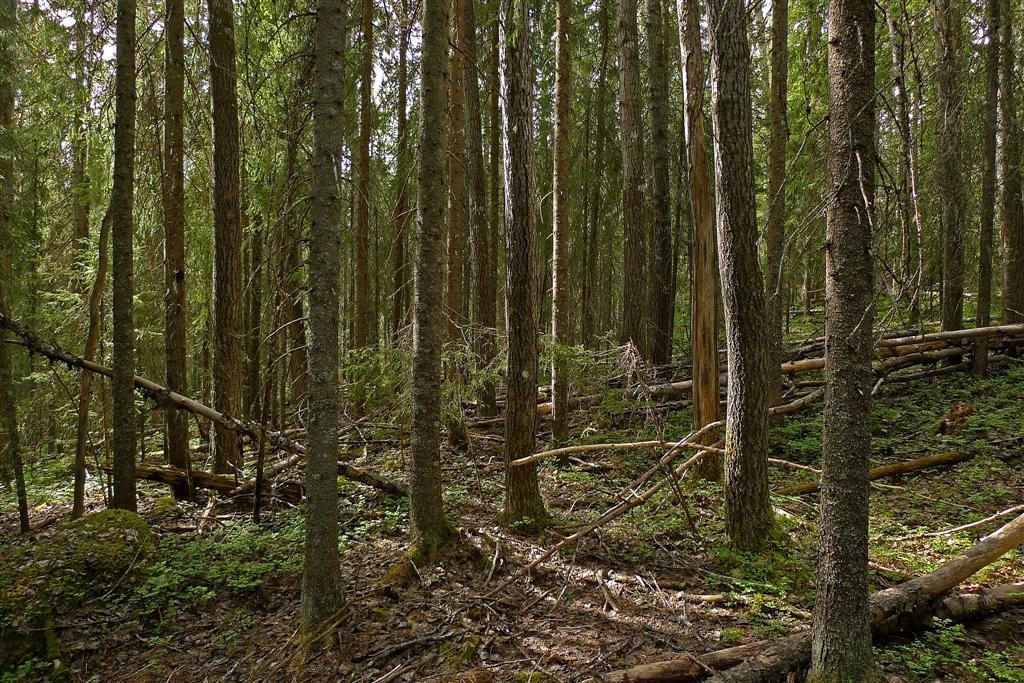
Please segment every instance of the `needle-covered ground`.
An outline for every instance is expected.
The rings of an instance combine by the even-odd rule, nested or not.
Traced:
[[[303,537],[302,510],[278,501],[269,506],[259,527],[231,501],[177,504],[159,484],[141,484],[140,519],[124,513],[102,513],[102,490],[90,489],[92,517],[68,525],[68,460],[38,458],[28,472],[36,530],[29,539],[17,537],[13,495],[3,489],[0,591],[1,680],[164,681],[245,680],[462,681],[582,681],[598,673],[683,652],[696,654],[791,632],[809,624],[813,602],[817,529],[816,496],[773,496],[778,525],[769,550],[757,556],[728,550],[721,521],[721,491],[716,484],[686,480],[586,538],[495,595],[486,595],[536,555],[615,503],[620,490],[651,466],[660,451],[593,452],[566,464],[546,462],[540,472],[544,496],[555,523],[541,536],[527,536],[496,526],[502,494],[501,433],[473,430],[471,449],[444,452],[444,474],[450,514],[462,530],[460,546],[439,566],[417,568],[406,587],[386,586],[385,579],[407,549],[407,502],[339,480],[342,562],[350,608],[331,645],[306,649],[296,636]],[[987,381],[960,374],[882,387],[874,403],[873,465],[939,452],[962,451],[974,457],[954,466],[876,482],[871,499],[871,582],[875,590],[931,570],[1011,518],[999,519],[965,531],[929,536],[1024,503],[1024,362],[1010,359],[995,364]],[[879,659],[893,681],[1024,681],[1024,609],[1015,608],[975,624],[936,623],[934,629],[877,643]],[[689,429],[689,410],[664,411],[622,400],[610,389],[603,403],[573,417],[578,443],[682,437]],[[346,431],[346,452],[358,465],[401,480],[406,433],[380,415]],[[820,401],[772,428],[772,457],[813,467],[820,463]],[[1024,555],[1018,548],[974,577],[965,589],[1024,580]],[[772,466],[775,490],[814,477],[809,470]]]

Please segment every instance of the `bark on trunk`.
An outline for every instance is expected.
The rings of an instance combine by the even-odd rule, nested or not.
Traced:
[[[700,32],[700,4],[698,0],[679,0],[678,7],[685,96],[685,125],[689,182],[688,190],[693,228],[693,247],[691,275],[691,316],[694,389],[693,426],[698,429],[719,420],[718,317],[718,278],[713,207],[705,138],[703,105],[705,77]],[[718,481],[722,478],[722,459],[716,455],[703,459],[694,471],[697,477]],[[718,439],[717,433],[708,435],[708,444]]]
[[[1019,104],[1016,94],[1017,82],[1015,38],[1011,0],[1002,0],[1000,87],[1000,119],[1002,126],[1001,176],[1003,189],[1000,208],[1005,255],[1002,322],[1006,324],[1024,322],[1024,195],[1022,191],[1022,131],[1019,118]]]
[[[873,289],[872,226],[874,211],[875,121],[875,14],[873,0],[839,0],[831,8],[828,55],[830,109],[828,166],[829,184],[835,191],[827,208],[826,277],[825,400],[822,455],[821,508],[817,590],[813,626],[810,682],[871,681],[879,677],[874,667],[868,611],[868,547],[870,427],[872,364]]]
[[[361,53],[362,61],[360,88],[360,106],[358,172],[355,239],[355,294],[354,347],[361,348],[370,343],[370,326],[369,293],[369,246],[370,142],[372,131],[372,108],[371,93],[373,74],[373,19],[374,5],[373,0],[363,0],[361,17],[362,35]]]
[[[6,484],[14,476],[17,492],[20,530],[23,534],[29,531],[28,507],[20,445],[10,349],[6,341],[6,329],[0,332],[0,410],[6,435],[7,457],[0,460],[0,474]],[[0,315],[10,317],[10,305],[8,289],[12,283],[13,214],[16,186],[14,171],[14,148],[0,146]],[[0,0],[0,33],[5,37],[0,43],[0,130],[5,134],[12,132],[14,121],[15,88],[14,81],[16,70],[15,37],[18,33],[16,0]]]
[[[648,359],[648,308],[649,272],[648,225],[645,212],[645,196],[646,180],[644,160],[644,136],[641,103],[642,98],[639,60],[637,0],[617,0],[617,42],[619,61],[619,95],[623,198],[622,210],[623,230],[623,309],[621,342],[633,342],[643,358]]]
[[[529,51],[530,23],[530,3],[526,0],[500,0],[500,27],[502,107],[504,154],[506,251],[506,326],[508,333],[508,367],[506,419],[505,478],[505,508],[501,517],[502,523],[528,529],[546,524],[547,515],[540,492],[535,465],[511,468],[508,462],[533,454],[535,439],[538,339],[537,292],[535,286],[535,257],[536,219],[534,161],[532,122],[533,79]]]
[[[568,388],[567,367],[561,346],[569,344],[569,231],[570,227],[569,208],[569,176],[571,124],[570,120],[571,80],[570,45],[571,0],[556,0],[556,68],[555,91],[553,206],[553,281],[551,329],[552,333],[553,357],[551,371],[552,413],[552,429],[555,440],[562,440],[566,437],[568,408]]]
[[[133,378],[135,365],[133,299],[133,238],[135,111],[136,102],[135,71],[135,27],[136,9],[135,0],[118,0],[116,19],[115,121],[114,132],[114,168],[111,198],[113,257],[113,360],[115,368],[113,376],[113,423],[114,507],[131,510],[136,510],[136,498],[134,470],[136,447],[136,414],[134,400]]]
[[[183,394],[188,394],[186,358],[187,304],[185,246],[184,179],[184,17],[184,0],[167,0],[165,36],[164,171],[162,190],[164,221],[164,332],[165,378],[168,390]],[[188,444],[188,414],[172,409],[165,414],[167,459],[170,465],[189,471],[191,466]],[[184,486],[178,485],[172,487],[175,497],[180,500],[191,498],[191,487],[187,480]]]
[[[101,223],[100,229],[98,262],[96,275],[88,300],[88,322],[87,335],[83,357],[88,361],[94,360],[99,343],[101,322],[100,308],[106,283],[109,261],[108,254],[112,215],[109,209]],[[72,518],[76,519],[84,515],[84,507],[89,413],[91,400],[92,373],[84,372],[82,376],[77,409],[77,419]]]
[[[773,520],[768,494],[767,465],[767,423],[769,374],[774,375],[769,363],[763,282],[758,259],[753,156],[751,96],[749,86],[750,58],[745,7],[741,0],[712,0],[709,4],[714,103],[713,116],[716,145],[716,197],[719,250],[728,353],[728,398],[725,465],[725,507],[726,529],[731,543],[739,549],[756,550],[766,542]]]
[[[422,126],[420,130],[418,180],[413,365],[410,495],[410,512],[413,541],[429,555],[444,547],[453,539],[453,531],[445,516],[441,483],[440,444],[441,398],[441,356],[445,332],[442,301],[444,252],[443,248],[446,196],[444,174],[447,143],[445,120],[447,116],[446,85],[449,62],[447,53],[449,0],[423,0],[421,77]]]
[[[936,29],[938,121],[939,149],[938,171],[942,252],[942,299],[941,322],[943,331],[958,329],[963,326],[964,270],[964,217],[963,184],[961,164],[962,149],[961,140],[962,115],[964,104],[961,71],[959,67],[963,16],[953,0],[937,0],[935,12]]]
[[[650,318],[649,333],[650,361],[654,364],[665,364],[671,360],[673,335],[673,310],[675,302],[675,293],[673,277],[673,248],[670,200],[669,173],[668,107],[669,75],[666,41],[666,23],[662,0],[646,0],[646,23],[649,82],[651,184],[650,189],[651,230]]]
[[[464,63],[464,78],[466,101],[468,151],[466,156],[471,185],[469,198],[471,231],[472,268],[474,301],[473,312],[474,327],[473,338],[473,350],[482,366],[488,366],[495,356],[495,273],[491,272],[492,251],[491,226],[488,221],[488,211],[483,146],[477,31],[474,2],[465,2],[462,28],[466,53]],[[487,412],[493,409],[495,388],[489,381],[477,397]]]
[[[450,141],[448,156],[449,196],[449,211],[447,241],[447,257],[446,316],[449,341],[461,342],[464,223],[465,219],[465,177],[463,84],[466,66],[463,41],[464,0],[451,0],[452,36],[451,67],[449,72],[450,94],[449,101]]]
[[[600,268],[599,263],[602,228],[605,152],[607,129],[607,83],[609,52],[609,13],[608,6],[612,0],[600,0],[598,19],[601,45],[598,81],[595,95],[596,121],[596,139],[593,192],[590,202],[589,229],[589,238],[586,246],[588,267],[584,273],[584,281],[581,299],[581,340],[585,348],[594,348],[600,319],[598,313]]]
[[[410,179],[409,166],[408,93],[408,46],[411,27],[407,0],[402,0],[399,30],[399,41],[397,134],[398,143],[396,176],[397,196],[393,221],[395,228],[393,251],[395,259],[393,287],[392,332],[393,341],[397,342],[400,331],[408,319],[408,303],[410,299],[409,270],[407,258],[408,228],[413,210],[409,207],[408,192]]]
[[[980,201],[980,221],[977,310],[976,327],[987,327],[991,322],[992,273],[993,241],[996,194],[996,160],[1000,43],[1000,0],[986,0],[987,43],[983,48],[985,60],[985,78],[984,125],[982,135],[982,185]],[[976,376],[983,377],[987,374],[987,343],[983,340],[974,346],[973,370]]]
[[[767,219],[765,231],[767,316],[770,345],[770,361],[773,368],[782,362],[783,339],[784,277],[783,253],[785,236],[786,202],[786,157],[788,134],[787,112],[788,88],[788,0],[772,0],[771,52],[771,76],[769,114],[770,119],[767,196]],[[782,389],[781,376],[772,376],[769,381],[769,404],[773,405],[778,402]]]
[[[305,481],[307,498],[303,572],[301,588],[301,627],[308,633],[323,625],[344,606],[344,594],[340,574],[337,486],[339,303],[340,227],[341,207],[339,170],[343,146],[343,98],[342,63],[345,56],[340,47],[345,26],[345,0],[321,0],[316,21],[314,51],[314,121],[309,273],[310,298],[317,303],[309,311],[309,411]]]
[[[213,359],[213,401],[215,409],[233,416],[240,416],[242,408],[242,284],[240,200],[239,178],[240,170],[239,129],[233,0],[207,0],[209,15],[209,43],[213,116],[214,168],[214,249],[213,296],[214,330]],[[215,442],[215,471],[221,473],[237,470],[242,464],[241,450],[235,433],[218,427]]]

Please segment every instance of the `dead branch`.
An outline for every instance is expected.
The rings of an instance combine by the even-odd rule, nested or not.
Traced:
[[[134,376],[134,385],[141,393],[161,407],[181,409],[201,416],[231,431],[254,438],[264,430],[259,426],[218,411],[195,400],[175,392],[140,376]],[[40,354],[52,360],[96,374],[112,378],[113,372],[111,368],[81,358],[43,340],[22,323],[0,314],[0,326],[9,330],[21,338],[30,351]],[[289,438],[284,432],[266,430],[265,434],[270,444],[278,449],[293,453],[292,457],[285,460],[290,466],[305,457],[305,446]],[[338,472],[343,476],[391,492],[405,489],[401,485],[387,481],[350,465],[346,465]]]
[[[972,459],[975,454],[960,452],[942,452],[944,453],[932,454],[911,460],[893,463],[873,468],[869,471],[869,480],[874,480],[912,472],[932,467],[946,466]],[[820,490],[820,481],[812,481],[782,489],[776,492],[781,495],[803,495]]]

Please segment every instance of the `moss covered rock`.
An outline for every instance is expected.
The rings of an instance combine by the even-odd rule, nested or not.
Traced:
[[[152,531],[138,514],[121,510],[106,510],[62,525],[34,546],[23,543],[0,551],[0,670],[16,664],[33,655],[54,656],[55,642],[50,626],[54,618],[72,611],[91,598],[121,593],[131,589],[143,578],[155,554]]]

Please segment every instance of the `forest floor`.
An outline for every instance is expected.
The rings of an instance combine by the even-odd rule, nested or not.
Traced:
[[[140,483],[140,512],[153,531],[155,549],[131,580],[82,587],[74,609],[50,614],[60,648],[0,675],[0,681],[41,680],[52,676],[88,681],[316,680],[391,681],[581,681],[602,672],[679,653],[696,654],[791,632],[809,625],[814,598],[817,498],[772,495],[779,529],[763,556],[732,552],[725,544],[719,486],[687,480],[678,491],[668,486],[645,505],[609,524],[492,597],[483,596],[550,545],[613,505],[615,494],[650,466],[658,451],[597,452],[563,466],[547,461],[540,470],[543,493],[554,522],[543,537],[529,537],[496,526],[502,495],[501,439],[496,432],[474,432],[471,450],[444,453],[445,497],[462,533],[460,548],[441,565],[422,569],[406,588],[382,587],[382,581],[407,550],[407,502],[341,479],[342,562],[350,611],[337,630],[338,644],[309,653],[300,665],[297,639],[303,525],[300,510],[280,503],[268,509],[259,527],[231,502],[176,504],[160,484]],[[965,463],[874,483],[871,501],[871,583],[874,591],[931,570],[1007,520],[947,535],[919,536],[977,520],[1024,502],[1024,362],[1010,359],[997,363],[986,381],[963,374],[883,387],[873,406],[873,465],[944,451],[963,450],[976,456]],[[967,625],[940,623],[932,630],[877,643],[878,657],[891,681],[1024,681],[1024,607]],[[43,545],[64,526],[47,522],[69,514],[68,461],[40,458],[28,469],[33,522],[43,527],[28,540],[17,537],[13,495],[0,488],[0,571],[0,612],[17,583],[2,578],[32,544]],[[608,393],[605,403],[574,416],[573,432],[580,442],[630,441],[659,435],[679,439],[689,428],[689,410],[661,414]],[[772,457],[816,467],[820,459],[821,401],[772,427]],[[363,419],[352,462],[394,479],[402,479],[404,431]],[[975,576],[965,588],[1022,581],[1024,553],[1019,547]],[[773,489],[812,477],[809,472],[772,466]],[[937,434],[942,418],[958,403],[972,408],[966,420]],[[44,565],[48,581],[60,583],[60,571]],[[89,500],[93,511],[103,508],[100,489]]]

